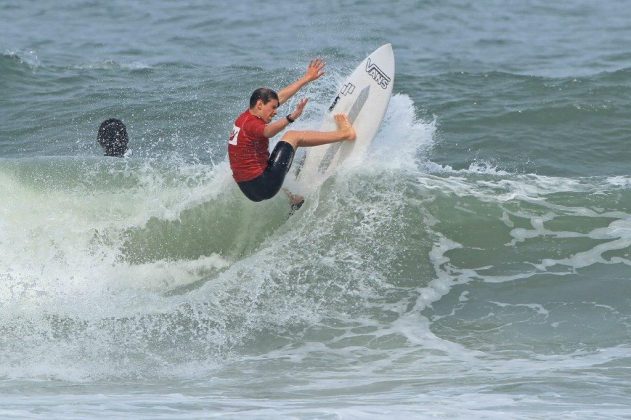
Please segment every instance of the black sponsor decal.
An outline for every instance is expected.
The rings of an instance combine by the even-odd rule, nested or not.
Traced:
[[[339,93],[335,98],[333,102],[329,108],[329,112],[331,112],[334,108],[339,100],[341,95],[345,96],[353,93],[355,89],[355,86],[351,83],[349,82],[342,86],[342,88]]]
[[[354,93],[355,87],[352,83],[349,82],[343,86],[339,94],[346,95]]]
[[[329,110],[330,113],[333,110],[340,98],[340,97],[341,96],[337,95],[328,110]]]
[[[378,85],[384,89],[388,89],[387,88],[391,80],[391,78],[387,74],[374,63],[371,62],[370,58],[367,58],[366,71],[375,81]]]

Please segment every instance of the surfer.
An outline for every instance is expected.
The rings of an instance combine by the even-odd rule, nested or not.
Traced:
[[[104,150],[105,156],[120,157],[124,157],[128,149],[128,136],[125,125],[120,119],[111,118],[102,122],[98,130],[97,137],[98,142]]]
[[[324,73],[324,63],[320,58],[310,61],[304,76],[277,92],[268,88],[258,88],[251,95],[248,109],[235,120],[228,144],[228,151],[233,177],[241,190],[248,199],[256,202],[272,198],[278,193],[291,166],[295,152],[298,147],[309,147],[355,139],[355,132],[346,115],[340,114],[335,116],[337,131],[287,131],[270,154],[269,149],[269,138],[275,136],[302,115],[308,99],[301,99],[294,110],[285,117],[272,122],[279,106],[283,104],[305,85],[321,77]],[[293,209],[297,208],[305,201],[302,197],[291,193],[285,189],[290,199]]]

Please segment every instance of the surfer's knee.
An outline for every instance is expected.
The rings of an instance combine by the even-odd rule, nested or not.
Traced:
[[[301,139],[297,131],[288,131],[282,136],[281,141],[283,141],[289,144],[293,147],[294,151],[298,148]]]

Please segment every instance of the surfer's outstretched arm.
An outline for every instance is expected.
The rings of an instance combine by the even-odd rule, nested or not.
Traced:
[[[291,84],[278,91],[279,102],[280,106],[284,103],[296,93],[305,85],[321,77],[324,73],[325,62],[321,59],[317,58],[310,62],[305,73],[302,77]]]
[[[337,130],[325,132],[323,131],[298,131],[294,130],[288,131],[284,134],[281,140],[291,144],[295,151],[298,147],[310,147],[332,143],[348,140],[355,140],[356,135],[355,131],[350,122],[345,114],[338,114],[334,116],[337,126]]]

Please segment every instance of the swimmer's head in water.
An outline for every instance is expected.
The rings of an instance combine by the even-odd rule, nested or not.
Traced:
[[[99,128],[97,136],[98,143],[102,146],[105,152],[105,156],[109,156],[122,157],[125,153],[127,151],[128,137],[125,126],[121,120],[112,118],[102,122]]]

